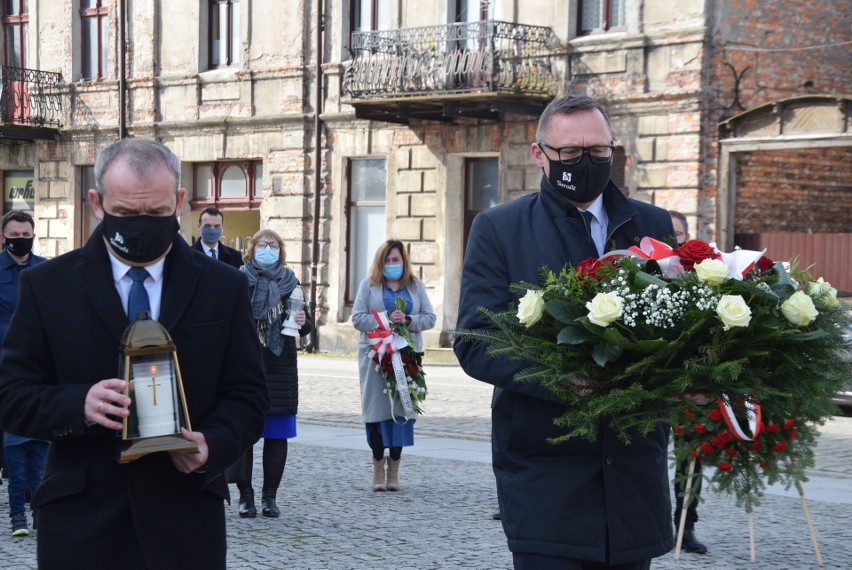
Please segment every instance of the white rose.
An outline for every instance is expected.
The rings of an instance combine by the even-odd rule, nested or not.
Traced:
[[[622,299],[613,291],[608,293],[598,293],[591,301],[586,303],[586,307],[589,311],[588,317],[591,322],[602,327],[606,327],[611,323],[622,316],[623,310],[623,306]]]
[[[540,320],[542,316],[544,304],[543,297],[544,291],[528,290],[524,297],[520,299],[517,312],[517,317],[521,324],[530,327]]]
[[[781,312],[787,319],[791,323],[798,326],[804,326],[809,324],[817,317],[818,313],[811,297],[802,291],[796,291],[793,295],[783,302],[781,306]]]
[[[733,327],[747,327],[751,319],[751,310],[741,295],[722,295],[715,311],[724,325],[724,330],[728,330]]]
[[[723,261],[715,259],[708,258],[703,260],[699,263],[694,265],[694,270],[700,282],[713,286],[722,284],[726,279],[729,273],[729,269]]]
[[[838,305],[837,296],[837,289],[832,287],[830,283],[826,282],[821,276],[820,278],[808,284],[807,289],[807,294],[814,299],[821,301],[824,306],[829,307],[834,307]]]

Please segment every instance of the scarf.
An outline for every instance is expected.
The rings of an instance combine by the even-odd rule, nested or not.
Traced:
[[[267,348],[278,357],[282,353],[283,345],[281,334],[281,330],[285,308],[282,300],[288,297],[299,283],[293,271],[277,262],[273,265],[265,268],[257,264],[254,260],[250,260],[239,269],[247,275],[252,292],[251,301],[252,316],[256,323],[256,329],[261,345]]]

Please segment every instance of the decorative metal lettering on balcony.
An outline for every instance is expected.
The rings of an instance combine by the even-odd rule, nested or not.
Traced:
[[[0,71],[0,118],[2,123],[36,127],[59,126],[62,114],[62,108],[59,87],[61,74],[30,69],[1,66]]]
[[[556,82],[551,59],[562,48],[551,28],[491,20],[404,29],[352,33],[352,55],[344,74],[344,91],[353,99],[366,99],[436,95],[458,93],[476,93],[499,92],[547,97],[555,95]]]

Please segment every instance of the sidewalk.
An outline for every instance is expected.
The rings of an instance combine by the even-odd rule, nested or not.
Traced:
[[[292,441],[279,499],[281,519],[239,519],[235,500],[228,508],[229,569],[360,569],[391,568],[418,569],[509,569],[512,563],[500,522],[490,518],[497,505],[489,443],[490,387],[465,377],[457,366],[427,366],[431,392],[426,415],[417,422],[415,446],[405,449],[401,471],[402,491],[372,493],[370,455],[360,417],[356,363],[346,359],[300,356],[300,405],[298,434]],[[732,498],[705,493],[696,530],[711,551],[705,556],[684,553],[677,562],[670,553],[652,562],[654,570],[734,569],[763,570],[817,568],[799,498],[795,492],[772,487],[754,513],[757,561],[749,562],[748,519]],[[837,418],[824,426],[817,452],[817,466],[804,488],[826,569],[852,568],[852,533],[849,528],[852,493],[852,418]],[[7,520],[0,528],[0,568],[31,568],[35,566],[35,536],[12,540]],[[261,485],[260,443],[255,448],[254,486],[258,492]],[[5,485],[0,488],[0,514],[9,512]]]

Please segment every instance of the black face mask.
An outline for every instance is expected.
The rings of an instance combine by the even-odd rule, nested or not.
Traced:
[[[162,216],[151,216],[145,215],[121,217],[111,215],[104,211],[104,215],[101,227],[101,233],[115,252],[125,260],[137,263],[146,263],[155,260],[165,253],[176,237],[180,228],[176,215]]]
[[[611,161],[601,164],[592,162],[588,155],[584,153],[577,164],[564,164],[557,160],[552,160],[545,155],[549,163],[550,173],[546,179],[551,187],[559,194],[575,204],[583,204],[591,202],[601,195],[609,182],[611,171]]]
[[[30,254],[34,242],[34,238],[17,237],[19,238],[5,238],[5,246],[9,253],[18,257],[24,257]]]

